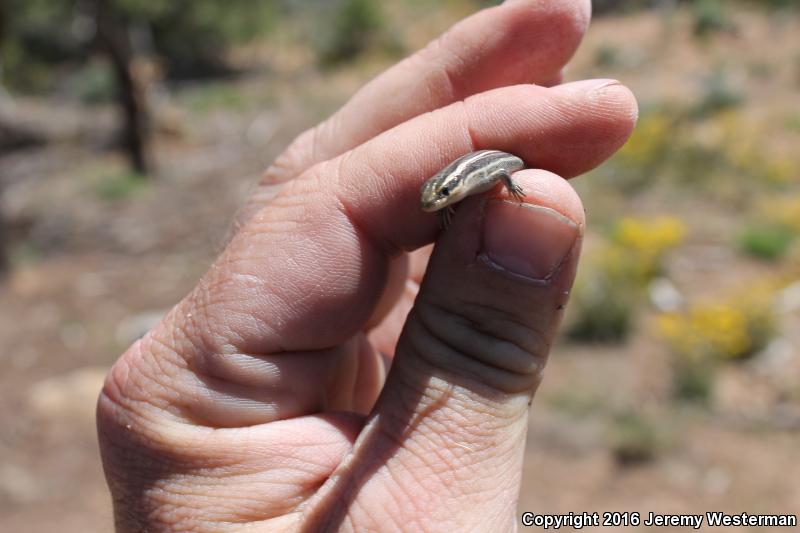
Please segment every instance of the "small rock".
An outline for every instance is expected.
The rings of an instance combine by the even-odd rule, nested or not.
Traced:
[[[30,472],[25,469],[13,464],[0,464],[0,500],[4,500],[17,505],[21,504],[32,503],[39,499],[43,491],[43,487]]]
[[[721,496],[727,493],[731,485],[732,481],[731,476],[724,470],[720,468],[711,468],[706,474],[703,481],[704,488],[707,493],[716,496]]]
[[[663,277],[654,279],[648,286],[649,297],[652,305],[658,310],[662,312],[674,312],[679,310],[685,306],[685,300],[683,296],[669,279]]]
[[[59,334],[62,343],[68,350],[77,351],[83,349],[86,344],[88,336],[85,326],[80,323],[64,324],[60,329]]]
[[[788,313],[792,313],[800,310],[800,281],[791,284],[781,290],[778,294],[776,300],[776,306],[779,312]]]

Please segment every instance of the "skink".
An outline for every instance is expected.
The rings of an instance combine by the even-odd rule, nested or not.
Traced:
[[[490,190],[499,182],[503,183],[511,195],[520,201],[524,199],[523,189],[512,181],[511,174],[524,168],[524,163],[518,156],[497,150],[481,150],[463,156],[455,160],[424,183],[421,188],[421,207],[423,211],[432,212],[443,210],[441,222],[444,227],[448,226],[453,216],[453,205],[468,196]]]

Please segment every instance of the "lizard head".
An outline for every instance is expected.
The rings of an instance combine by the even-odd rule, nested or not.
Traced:
[[[445,173],[439,173],[425,182],[420,189],[421,207],[423,211],[430,212],[435,212],[457,201],[460,197],[457,193],[457,185],[458,181],[453,179],[453,176]]]

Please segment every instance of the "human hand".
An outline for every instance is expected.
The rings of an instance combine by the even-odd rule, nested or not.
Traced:
[[[514,530],[529,400],[538,383],[575,272],[584,222],[580,200],[562,177],[572,177],[599,164],[625,142],[635,122],[636,104],[628,90],[604,79],[544,88],[559,81],[561,69],[579,43],[589,19],[589,1],[517,0],[483,11],[459,23],[431,45],[368,84],[331,118],[298,138],[266,173],[261,187],[243,211],[236,232],[224,252],[194,290],[118,360],[110,373],[98,404],[99,439],[119,531],[153,531]],[[483,195],[462,201],[450,228],[438,235],[436,217],[419,209],[420,183],[458,156],[485,147],[515,153],[536,169],[514,174],[526,194],[525,205]],[[431,260],[422,247],[438,238]]]

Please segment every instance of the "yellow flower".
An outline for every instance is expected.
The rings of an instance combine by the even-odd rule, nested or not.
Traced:
[[[772,292],[765,287],[740,295],[736,295],[728,300],[695,305],[685,313],[671,313],[658,316],[657,325],[661,335],[668,343],[674,352],[690,360],[717,359],[734,359],[746,357],[766,346],[773,333],[774,327],[773,312],[771,306],[771,298]]]
[[[631,217],[626,217],[619,221],[612,236],[618,254],[626,256],[629,266],[627,273],[635,276],[645,283],[662,270],[663,257],[668,250],[678,245],[683,241],[686,231],[685,225],[678,218],[668,217],[662,217],[648,220]]]
[[[770,197],[760,202],[759,209],[760,216],[767,220],[777,224],[783,225],[791,229],[796,232],[800,232],[800,194],[796,194],[786,196]]]
[[[641,118],[632,136],[619,153],[618,157],[623,163],[632,167],[641,167],[659,161],[669,148],[673,138],[674,122],[665,112],[651,114]]]

